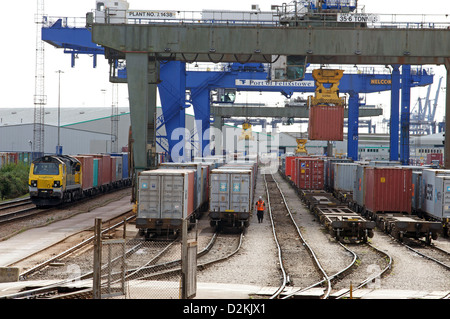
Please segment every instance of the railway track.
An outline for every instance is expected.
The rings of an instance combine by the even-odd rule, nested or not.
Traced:
[[[167,256],[174,256],[170,252],[171,250],[180,251],[180,243],[178,239],[173,240],[161,242],[135,241],[130,241],[129,247],[126,252],[127,263],[131,260],[132,256],[145,247],[150,258],[136,267],[127,269],[125,276],[125,280],[150,280],[169,276],[178,274],[181,270],[181,259],[171,260]],[[59,281],[56,283],[43,287],[3,297],[10,299],[36,299],[40,298],[53,299],[77,299],[92,298],[92,288],[75,291],[64,287],[69,283],[84,280],[90,280],[93,275],[93,271],[84,273],[78,277]],[[209,242],[203,250],[198,253],[198,269],[202,270],[213,264],[226,260],[238,252],[242,244],[243,238],[243,232],[238,237],[234,236],[224,236],[214,233]],[[90,237],[79,244],[50,259],[45,261],[26,271],[20,274],[22,280],[29,278],[38,273],[49,265],[55,262],[61,261],[80,250],[86,250],[86,246],[90,245],[94,238]],[[120,227],[123,223],[123,221],[103,230],[101,234],[106,234],[116,228]],[[220,247],[214,250],[215,244],[221,241]],[[223,252],[223,247],[229,247],[228,252]],[[112,273],[112,279],[119,275]],[[124,221],[129,222],[134,216]],[[122,257],[117,257],[118,261]],[[112,259],[112,263],[117,262]],[[211,257],[207,258],[208,253]],[[161,248],[162,243],[164,247]]]
[[[401,244],[408,249],[421,256],[441,266],[450,272],[450,252],[447,251],[433,244],[430,245],[425,242],[421,240],[412,240],[412,239],[407,242],[396,240]]]
[[[326,284],[326,290],[322,297],[324,299],[328,298],[331,288],[331,284],[330,279],[320,263],[314,251],[308,244],[302,235],[298,226],[294,220],[285,198],[277,183],[271,174],[264,174],[264,180],[268,205],[268,211],[272,226],[273,233],[277,247],[280,268],[282,275],[282,281],[280,286],[270,298],[274,299],[279,297],[288,285],[293,285],[295,280],[303,281],[301,277],[305,275],[304,266],[299,272],[295,264],[289,264],[287,260],[301,260],[306,263],[307,259],[316,270],[316,280],[313,282],[320,282]],[[298,233],[298,238],[301,242],[292,239],[294,233]],[[290,230],[286,230],[285,226],[289,226]],[[284,229],[278,232],[277,228]],[[305,255],[311,255],[310,259]]]
[[[277,186],[276,188],[281,195],[282,201],[291,220],[297,232],[300,236],[304,244],[308,249],[310,254],[321,274],[324,274],[322,279],[318,280],[307,287],[294,290],[287,294],[283,294],[281,299],[296,298],[299,294],[307,291],[313,288],[326,285],[326,290],[321,298],[328,298],[335,284],[341,281],[348,276],[353,278],[356,284],[354,288],[336,290],[340,293],[333,295],[333,298],[343,298],[348,297],[352,289],[355,290],[359,289],[374,281],[374,280],[383,276],[391,269],[392,263],[392,258],[386,253],[367,243],[353,246],[356,247],[351,249],[342,243],[337,242],[345,251],[351,254],[352,260],[347,266],[342,268],[332,275],[327,275],[325,271],[318,261],[316,256],[301,234],[298,226],[293,218],[286,200],[278,184],[271,174],[268,179]],[[354,275],[353,271],[361,261],[360,257],[353,251],[358,247],[365,247],[364,250],[368,247],[379,256],[377,259],[385,260],[384,267],[378,267],[367,276],[362,274]],[[283,282],[275,295],[271,298],[279,297],[287,283]],[[272,194],[268,192],[267,179],[265,181],[269,200],[275,198],[279,198],[272,195],[275,191]],[[281,269],[283,274],[288,272],[286,269]],[[282,256],[282,247],[279,245],[279,250]],[[283,267],[282,258],[280,256],[280,263]],[[292,234],[291,239],[292,242]]]

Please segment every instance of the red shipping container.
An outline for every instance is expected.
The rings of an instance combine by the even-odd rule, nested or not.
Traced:
[[[433,161],[439,161],[437,162],[441,165],[443,165],[443,154],[441,153],[430,153],[426,155],[428,156],[427,157],[426,164],[432,164]]]
[[[93,187],[93,157],[89,156],[88,156],[79,155],[74,157],[79,160],[81,164],[82,172],[81,178],[82,184],[82,189],[85,190],[89,189]]]
[[[365,199],[365,205],[368,210],[374,213],[379,212],[405,212],[411,215],[412,183],[412,170],[407,168],[385,167],[366,167],[364,175]]]
[[[111,164],[110,162],[111,176],[111,182],[115,182],[116,180],[116,157],[112,156],[110,158]]]
[[[285,173],[286,177],[292,177],[292,169],[294,166],[293,164],[295,159],[296,158],[298,157],[294,156],[287,156],[285,159]],[[292,181],[292,178],[291,179]]]
[[[307,189],[320,190],[324,188],[324,162],[322,159],[314,158],[308,158],[303,157],[296,159],[296,169],[297,173],[296,180],[296,185],[301,189]]]
[[[344,106],[336,106],[318,105],[309,108],[309,115],[308,138],[310,140],[340,141],[343,141],[344,136],[343,132],[344,124]]]

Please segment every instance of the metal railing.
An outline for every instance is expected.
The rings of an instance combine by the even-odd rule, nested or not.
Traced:
[[[328,13],[319,13],[311,12],[292,14],[283,14],[276,11],[212,11],[208,10],[196,11],[154,10],[114,10],[110,9],[106,13],[97,11],[95,21],[97,23],[155,24],[192,24],[215,25],[253,25],[273,27],[290,25],[293,26],[307,26],[312,23],[315,26],[338,27],[346,26],[351,27],[383,28],[406,29],[450,29],[450,17],[446,14],[404,14]]]

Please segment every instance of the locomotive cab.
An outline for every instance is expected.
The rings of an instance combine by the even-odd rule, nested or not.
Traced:
[[[48,206],[57,205],[65,201],[70,201],[73,197],[81,194],[81,165],[79,161],[67,156],[45,156],[33,161],[30,168],[29,181],[29,188],[31,201],[38,206]]]

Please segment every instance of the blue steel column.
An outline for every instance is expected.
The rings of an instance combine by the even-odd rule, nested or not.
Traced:
[[[409,137],[410,115],[410,101],[411,79],[411,65],[402,65],[402,90],[401,113],[401,139],[400,152],[401,162],[404,166],[409,164],[410,151],[409,150]]]
[[[160,73],[161,82],[158,86],[160,95],[162,110],[171,159],[173,162],[184,162],[189,159],[190,155],[185,146],[189,143],[190,133],[185,131],[186,85],[186,71],[185,62],[174,61],[161,64],[161,75]]]
[[[351,91],[350,94],[348,110],[348,120],[347,149],[348,157],[354,160],[358,160],[358,132],[359,110],[359,95],[353,91]]]
[[[192,102],[194,110],[197,127],[197,131],[199,144],[199,156],[209,156],[211,151],[209,144],[210,144],[210,104],[210,92],[209,88],[203,88],[199,89],[192,89],[191,92]]]
[[[399,148],[399,102],[400,80],[400,76],[399,65],[392,65],[393,68],[391,76],[391,101],[390,136],[390,161],[398,161]]]

